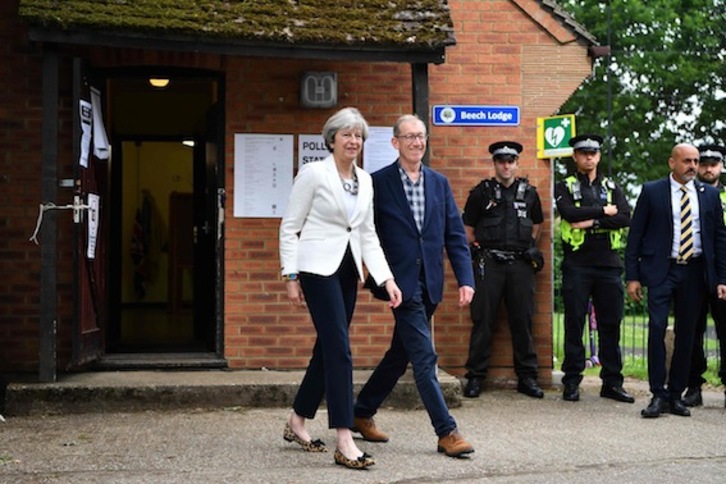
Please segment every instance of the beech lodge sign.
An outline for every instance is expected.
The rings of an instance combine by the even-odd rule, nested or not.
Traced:
[[[518,126],[520,122],[520,108],[517,106],[497,106],[475,105],[438,105],[433,107],[433,124],[441,126]]]

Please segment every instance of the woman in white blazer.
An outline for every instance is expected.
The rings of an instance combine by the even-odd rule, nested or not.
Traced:
[[[401,303],[401,293],[394,280],[376,234],[373,215],[373,189],[370,175],[355,165],[368,134],[368,124],[356,108],[343,108],[328,119],[322,132],[326,145],[332,154],[323,161],[310,163],[300,170],[293,184],[286,213],[281,222],[279,240],[282,274],[290,303],[300,306],[307,303],[317,334],[312,357],[293,404],[293,409],[283,435],[285,440],[299,444],[306,451],[325,452],[325,445],[319,440],[312,440],[304,426],[305,420],[314,418],[324,394],[328,405],[329,427],[337,429],[337,443],[334,459],[336,463],[354,469],[364,469],[375,463],[372,457],[358,449],[349,430],[353,425],[353,397],[352,364],[348,330],[354,312],[359,280],[363,281],[363,262],[376,283],[384,286],[390,297],[390,306],[395,307]]]

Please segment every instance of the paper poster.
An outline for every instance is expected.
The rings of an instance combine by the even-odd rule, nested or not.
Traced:
[[[87,259],[95,259],[95,254],[100,213],[99,208],[100,202],[100,198],[97,194],[89,193],[87,197],[87,204],[89,208],[87,212],[88,237],[87,252]]]
[[[363,169],[369,173],[372,173],[394,162],[398,157],[398,151],[392,146],[392,127],[371,127],[369,129],[369,136],[364,145],[363,158]]]
[[[80,124],[82,131],[80,147],[80,155],[79,164],[83,167],[88,168],[88,161],[92,132],[92,104],[84,100],[79,100],[79,108]]]
[[[293,135],[267,134],[236,134],[234,138],[234,217],[282,218],[286,209],[293,178]]]
[[[298,171],[302,169],[306,164],[313,162],[320,161],[326,158],[331,154],[327,148],[321,134],[309,135],[302,134],[298,136]]]
[[[92,120],[93,118],[92,132],[94,148],[94,155],[101,160],[107,160],[109,157],[109,152],[110,148],[102,116],[100,92],[96,88],[92,87],[90,88],[92,103]]]

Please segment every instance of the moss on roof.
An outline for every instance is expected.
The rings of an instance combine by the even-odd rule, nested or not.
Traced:
[[[140,35],[151,37],[183,36],[218,41],[236,41],[266,43],[337,45],[363,47],[397,46],[415,50],[455,44],[453,26],[447,0],[98,0],[19,0],[19,16],[32,26],[48,29],[78,32],[95,32]]]

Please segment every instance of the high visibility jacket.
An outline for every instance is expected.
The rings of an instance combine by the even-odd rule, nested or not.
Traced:
[[[561,218],[560,225],[562,240],[570,245],[573,251],[577,251],[585,241],[587,233],[595,234],[604,233],[608,233],[611,249],[616,250],[622,247],[625,228],[613,229],[606,229],[602,228],[594,229],[585,229],[573,228],[569,222]],[[581,198],[573,196],[580,181],[572,175],[565,179],[565,183],[569,192],[573,197],[574,203],[576,207],[581,207]],[[613,192],[615,187],[615,183],[607,177],[603,177],[602,184],[606,190],[606,198],[607,204],[612,204]]]

